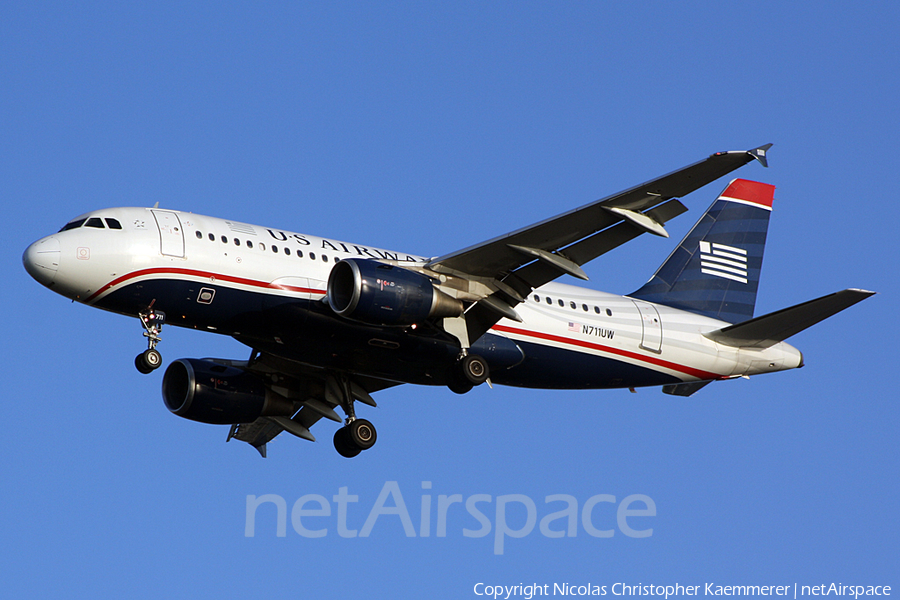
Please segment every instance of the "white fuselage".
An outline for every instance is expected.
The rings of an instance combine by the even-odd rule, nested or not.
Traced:
[[[428,258],[183,212],[141,208],[115,208],[88,213],[81,225],[49,236],[28,247],[23,258],[30,275],[57,293],[86,304],[134,316],[158,299],[141,295],[159,280],[176,281],[192,294],[158,307],[166,312],[167,323],[243,337],[254,333],[233,330],[234,320],[221,317],[228,312],[226,292],[242,292],[264,305],[268,299],[324,302],[329,274],[336,262],[350,258],[369,258],[389,261],[397,265],[421,266]],[[569,285],[551,283],[533,291],[516,309],[523,322],[501,319],[489,333],[520,343],[526,356],[555,356],[547,365],[547,377],[565,377],[566,357],[602,358],[670,377],[670,382],[702,381],[784,370],[802,365],[801,352],[783,342],[761,349],[729,347],[715,342],[702,335],[726,326],[724,322],[666,306]],[[549,387],[627,387],[659,384],[631,376],[603,385],[570,381]],[[536,387],[530,380],[510,376],[506,383]],[[515,368],[540,369],[542,364],[533,362]]]

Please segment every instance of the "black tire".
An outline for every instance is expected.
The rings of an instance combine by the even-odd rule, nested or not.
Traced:
[[[144,363],[151,371],[159,368],[162,364],[162,359],[161,355],[157,350],[153,349],[148,349],[141,354]]]
[[[468,354],[460,360],[458,365],[461,370],[462,374],[467,381],[471,382],[473,386],[483,384],[489,377],[489,369],[486,361],[478,355]]]
[[[142,374],[148,374],[152,372],[153,368],[147,365],[144,359],[144,354],[142,353],[135,357],[134,363],[137,370]]]
[[[348,428],[349,432],[349,436],[353,444],[357,446],[360,450],[366,450],[372,447],[375,443],[377,439],[377,433],[372,423],[365,419],[356,419],[349,424]]]
[[[467,393],[473,389],[474,385],[462,376],[464,375],[454,368],[449,373],[447,385],[452,392],[462,395]]]
[[[349,427],[340,427],[335,433],[333,440],[336,451],[342,456],[346,458],[352,458],[358,455],[362,450],[350,438],[349,431]]]

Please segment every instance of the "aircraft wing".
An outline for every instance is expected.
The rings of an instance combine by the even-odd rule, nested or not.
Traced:
[[[532,290],[566,273],[584,279],[588,278],[579,266],[646,232],[667,237],[663,224],[687,210],[676,198],[684,196],[753,160],[767,166],[766,153],[772,143],[746,151],[718,152],[701,161],[626,190],[513,232],[434,259],[425,265],[425,269],[453,278],[480,283],[482,287],[463,299],[476,303],[467,312],[466,322],[469,338],[475,340],[502,317],[517,319],[514,308]]]
[[[480,277],[493,277],[510,272],[534,260],[536,256],[520,249],[538,250],[565,257],[567,247],[617,223],[628,221],[634,224],[640,233],[647,231],[663,233],[653,226],[654,220],[650,214],[643,220],[639,215],[672,199],[684,196],[755,159],[766,165],[765,154],[772,144],[747,151],[717,152],[706,159],[663,176],[535,224],[473,246],[434,259],[426,266],[435,271],[450,270]],[[600,255],[593,252],[580,252],[578,258],[585,262]],[[606,252],[609,248],[598,245],[597,251]]]
[[[343,421],[335,410],[341,403],[339,386],[345,385],[355,399],[372,406],[376,404],[369,394],[401,384],[398,383],[354,374],[346,376],[347,381],[339,382],[334,375],[315,368],[305,366],[269,353],[255,351],[249,362],[224,359],[205,359],[224,365],[241,369],[263,377],[270,381],[278,380],[282,385],[271,385],[272,392],[283,396],[294,403],[295,414],[291,417],[261,416],[251,423],[232,424],[227,441],[234,439],[246,442],[258,450],[261,456],[266,457],[267,443],[284,431],[305,440],[317,441],[310,430],[320,419],[327,418],[339,423]]]

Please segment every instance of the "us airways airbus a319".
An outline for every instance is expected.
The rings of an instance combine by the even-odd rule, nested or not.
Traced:
[[[664,393],[688,397],[711,382],[802,367],[803,354],[783,340],[873,294],[852,288],[759,317],[753,314],[775,186],[742,179],[732,180],[646,284],[624,297],[552,282],[564,274],[587,280],[581,265],[644,233],[668,237],[664,224],[687,210],[680,198],[754,160],[765,166],[768,145],[747,151],[721,152],[674,172],[511,233],[442,256],[428,257],[161,208],[113,208],[89,212],[26,248],[24,267],[40,283],[70,300],[139,319],[148,347],[134,359],[138,371],[148,375],[163,364],[158,348],[164,323],[231,336],[251,348],[248,360],[183,358],[168,365],[162,383],[164,403],[177,416],[205,423],[230,425],[227,439],[244,440],[266,456],[266,444],[283,431],[314,442],[312,427],[324,417],[339,424],[333,439],[337,452],[348,458],[374,446],[377,431],[369,420],[357,417],[357,402],[374,407],[373,393],[402,384],[445,386],[460,395],[485,382],[526,388],[591,389],[661,386]]]

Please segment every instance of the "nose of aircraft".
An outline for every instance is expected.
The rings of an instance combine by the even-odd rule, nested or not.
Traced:
[[[60,256],[60,244],[58,239],[52,235],[30,245],[23,254],[23,263],[26,270],[36,281],[48,287],[52,286],[58,269]]]

